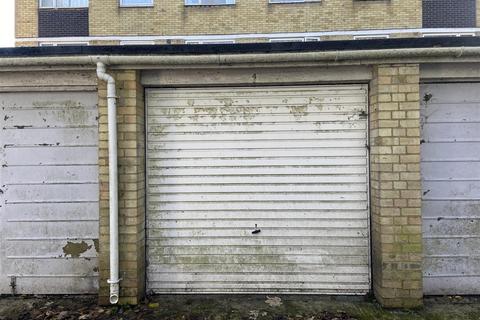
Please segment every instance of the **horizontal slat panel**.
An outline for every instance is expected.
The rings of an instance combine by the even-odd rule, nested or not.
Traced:
[[[34,145],[71,146],[94,145],[98,144],[98,129],[96,125],[95,126],[83,128],[62,128],[34,129],[26,128],[22,130],[16,129],[5,130],[4,135],[5,141],[6,141],[17,146],[30,145],[30,146]]]
[[[226,133],[222,132],[218,133],[210,133],[200,134],[196,133],[176,134],[166,134],[162,132],[156,133],[149,134],[149,141],[152,142],[194,141],[221,141],[244,140],[252,141],[257,140],[287,140],[302,139],[308,135],[310,139],[317,139],[321,140],[330,139],[363,139],[366,137],[366,133],[362,130],[349,130],[347,131],[312,132],[306,131],[278,132],[257,133],[252,132],[247,134],[245,132],[231,133]]]
[[[448,277],[424,277],[423,282],[424,292],[427,292],[431,295],[449,295],[453,292],[458,295],[478,295],[478,283],[480,283],[480,276]]]
[[[18,166],[23,165],[30,165],[28,166],[37,165],[98,165],[98,147],[95,146],[67,148],[63,147],[50,147],[38,146],[40,147],[10,148],[5,149],[5,160],[7,165],[14,165]],[[34,153],[35,157],[30,156]]]
[[[61,276],[63,277],[53,276],[50,273],[45,275],[37,275],[36,277],[24,276],[16,277],[16,294],[36,294],[34,295],[50,294],[54,292],[57,294],[72,294],[72,292],[80,292],[86,294],[98,294],[98,276]]]
[[[334,228],[330,227],[326,228],[316,228],[308,229],[308,227],[291,229],[293,228],[271,228],[262,228],[261,234],[260,234],[255,237],[318,237],[321,230],[322,237],[364,237],[368,235],[363,227],[353,228]],[[229,236],[236,237],[253,237],[252,232],[255,228],[236,229],[232,228],[228,229],[169,229],[154,229],[152,228],[148,230],[148,235],[152,237],[188,237],[225,237]]]
[[[428,238],[424,240],[425,246],[425,256],[440,255],[450,255],[452,256],[457,255],[464,256],[468,256],[480,248],[480,237],[476,238],[468,238],[455,237],[451,238],[433,239],[428,239]]]
[[[458,142],[456,143],[426,143],[422,145],[422,160],[425,161],[439,160],[458,161],[471,161],[472,159],[477,160],[478,158],[478,148],[479,142]]]
[[[455,179],[468,179],[466,180],[476,179],[480,180],[480,158],[478,161],[460,162],[462,161],[444,162],[445,161],[440,162],[422,163],[422,173],[423,179],[428,180],[446,180],[451,181]]]
[[[49,203],[48,205],[44,205],[33,203],[27,203],[11,205],[6,205],[4,210],[7,220],[63,220],[70,221],[68,220],[88,219],[86,220],[98,219],[99,209],[98,202],[76,203],[71,202],[67,203]]]
[[[304,282],[340,283],[346,283],[357,282],[359,283],[368,281],[367,275],[362,275],[348,274],[344,275],[338,274],[331,275],[317,274],[312,275],[306,274],[259,274],[249,274],[248,280],[246,280],[245,275],[231,274],[204,274],[200,275],[184,273],[172,273],[164,274],[152,273],[151,281],[161,281],[172,282],[176,281],[187,282],[194,282],[198,281],[205,282],[227,282],[240,283],[248,281],[249,282],[289,282],[293,281]]]
[[[322,295],[351,295],[353,290],[355,290],[355,295],[367,295],[370,291],[370,287],[367,285],[356,285],[352,284],[340,286],[333,285],[332,288],[324,289],[330,286],[327,284],[320,283],[320,288],[317,288],[309,286],[300,286],[296,288],[285,287],[265,289],[260,284],[252,288],[234,287],[228,286],[225,284],[221,284],[221,289],[215,288],[202,288],[204,287],[196,288],[183,286],[179,288],[165,288],[159,287],[160,282],[151,282],[151,290],[157,294],[180,294],[178,295],[187,294],[295,294],[300,295],[304,294],[309,295],[315,294]]]
[[[6,190],[7,203],[28,202],[38,202],[39,200],[47,202],[57,201],[66,202],[70,200],[75,202],[82,201],[90,201],[94,202],[98,201],[98,183],[90,183],[88,184],[72,184],[68,185],[64,184],[57,184],[53,185],[41,184],[36,185],[32,184],[28,185],[10,185]]]
[[[423,131],[424,133],[422,138],[426,141],[434,140],[443,140],[454,141],[458,139],[464,139],[466,136],[470,139],[480,141],[480,122],[475,123],[425,123],[423,126]]]
[[[427,271],[425,274],[428,276],[440,276],[445,275],[461,277],[467,275],[480,275],[480,255],[467,257],[463,256],[463,257],[456,255],[446,256],[437,257],[439,256],[430,257],[426,260],[425,267]]]
[[[291,183],[281,184],[232,184],[228,185],[224,184],[218,184],[180,185],[158,184],[149,183],[150,194],[154,195],[159,194],[191,194],[228,193],[269,192],[280,193],[284,192],[301,193],[328,192],[360,192],[364,193],[365,185],[360,183],[355,184],[353,183],[343,184],[339,183],[309,184],[295,184]]]
[[[440,235],[444,237],[447,236],[474,235],[478,235],[478,230],[480,230],[480,219],[458,219],[454,220],[446,219],[442,219],[440,220],[431,220],[425,221],[424,227],[424,232],[430,236]]]
[[[238,246],[240,242],[243,246],[252,246],[256,247],[261,246],[271,247],[286,246],[299,246],[303,247],[324,246],[367,247],[369,242],[367,237],[321,237],[321,243],[317,244],[308,237],[280,237],[276,238],[268,237],[250,237],[252,236],[237,238],[239,237],[225,237],[205,238],[201,237],[179,238],[162,238],[160,234],[160,237],[149,237],[149,247],[175,246],[175,247],[188,245],[205,246],[225,245],[226,246]]]
[[[155,256],[150,258],[150,261],[154,264],[181,264],[185,265],[194,264],[203,264],[207,263],[211,265],[220,264],[230,264],[249,265],[259,264],[263,265],[276,264],[290,264],[294,265],[299,264],[323,264],[344,266],[345,265],[361,265],[365,266],[367,262],[367,258],[363,256],[353,256],[349,255],[345,256],[323,256],[287,255],[233,255],[229,254],[215,255],[202,255],[194,256],[188,255],[184,256],[177,254],[176,255],[164,256]]]
[[[346,201],[295,201],[283,201],[269,202],[265,201],[251,202],[235,202],[231,201],[223,202],[185,202],[181,203],[175,202],[156,202],[150,201],[147,208],[155,210],[161,209],[162,210],[327,210],[331,209],[344,210],[366,210],[367,206],[366,203],[355,201],[348,202]]]
[[[167,124],[179,123],[184,124],[206,123],[207,124],[214,125],[218,123],[230,123],[234,126],[245,125],[248,123],[270,123],[283,122],[281,123],[290,122],[320,122],[343,121],[358,121],[363,118],[358,114],[334,114],[328,113],[326,114],[308,114],[301,117],[296,117],[293,115],[263,115],[249,116],[239,115],[235,117],[233,116],[228,116],[221,118],[216,117],[214,118],[208,115],[193,115],[179,118],[162,116],[151,116],[149,120],[150,125]]]
[[[239,115],[247,117],[254,115],[267,114],[290,114],[296,116],[300,116],[313,113],[357,113],[365,111],[364,101],[352,95],[347,101],[340,103],[325,103],[311,102],[303,98],[292,98],[289,102],[285,103],[267,98],[254,100],[255,106],[251,106],[244,104],[248,99],[235,99],[227,103],[214,99],[200,99],[196,100],[193,107],[188,104],[188,101],[163,99],[159,101],[154,100],[150,106],[149,114],[153,116],[163,116],[179,118],[184,116],[197,115],[208,115],[212,117],[237,116]]]
[[[190,229],[199,228],[212,229],[210,228],[227,229],[235,228],[242,229],[249,229],[254,230],[256,224],[260,229],[281,228],[299,228],[303,229],[307,224],[309,228],[365,228],[367,224],[366,219],[353,220],[355,219],[343,220],[297,220],[275,221],[268,221],[257,219],[246,221],[244,220],[238,221],[233,217],[227,220],[168,220],[162,219],[158,220],[150,219],[147,224],[147,227],[153,229]]]
[[[366,248],[362,246],[355,247],[333,246],[316,246],[312,247],[300,246],[277,246],[266,249],[262,246],[225,246],[193,246],[153,246],[149,249],[156,255],[164,256],[173,255],[220,255],[228,253],[234,255],[261,255],[266,253],[276,255],[297,255],[334,256],[361,255]],[[254,270],[259,266],[252,265],[224,264],[225,272],[264,272],[261,270]],[[335,266],[319,265],[309,265],[301,266],[297,266],[301,270],[307,270],[319,272],[326,272],[330,268],[335,268]],[[175,266],[180,268],[185,267],[185,270],[190,270],[197,267],[197,270],[206,272],[212,269],[212,266],[208,264],[196,264],[195,266],[189,265],[181,265]],[[158,272],[171,272],[167,266],[152,265],[149,268]],[[356,270],[366,270],[367,266],[344,267],[338,266],[341,270],[345,268],[353,268]],[[292,266],[285,263],[285,265],[276,264],[275,268],[289,268],[292,272]],[[215,266],[218,271],[219,266]]]
[[[78,239],[86,238],[93,239],[98,237],[98,221],[69,221],[67,222],[12,222],[8,224],[8,227],[4,234],[7,239],[42,238],[73,238],[71,239],[80,238]]]
[[[446,103],[461,104],[475,102],[480,102],[480,93],[478,89],[479,85],[478,83],[434,83],[430,84],[423,84],[421,88],[422,93],[422,97],[426,95],[431,95],[429,101],[429,102],[434,103]],[[462,94],[455,94],[460,93]]]
[[[95,259],[97,258],[98,243],[98,239],[69,240],[67,239],[52,239],[50,240],[27,240],[19,241],[11,240],[6,242],[5,253],[9,259],[15,259],[15,258],[27,260],[32,259],[61,259],[66,258],[70,259],[73,258],[71,254],[67,254],[68,252],[69,243],[78,244],[81,249],[77,252],[82,258]]]
[[[57,257],[53,259],[9,259],[12,263],[10,268],[6,270],[7,274],[20,275],[26,276],[31,275],[55,275],[59,277],[66,275],[73,275],[79,272],[76,270],[83,270],[84,272],[77,275],[82,276],[97,276],[99,271],[94,271],[98,263],[97,258],[87,258],[89,259],[81,258],[75,259],[69,258],[69,259]]]
[[[290,166],[280,167],[255,166],[249,167],[192,167],[174,167],[158,168],[154,166],[150,166],[150,174],[162,176],[196,176],[200,174],[205,175],[219,176],[232,175],[248,175],[252,176],[259,175],[292,175],[301,174],[305,175],[332,174],[346,175],[355,174],[366,174],[366,170],[365,166],[324,166],[320,167],[314,166],[302,166],[294,167]]]
[[[149,199],[154,202],[202,202],[225,201],[290,201],[339,201],[343,200],[348,201],[366,201],[367,197],[364,192],[348,193],[284,193],[278,192],[276,193],[233,193],[189,194],[150,194]]]
[[[192,141],[180,143],[181,142],[163,142],[155,144],[149,144],[148,149],[149,151],[153,151],[161,149],[166,150],[172,149],[191,150],[234,149],[272,149],[286,147],[294,149],[301,148],[354,148],[365,147],[365,139],[332,140],[306,139],[300,140],[278,140],[256,141],[241,140],[225,141]]]
[[[478,212],[480,205],[480,201],[472,201],[464,200],[452,201],[444,200],[436,201],[422,200],[423,211],[423,217],[427,218],[434,217],[436,218],[441,217],[478,217]]]
[[[257,292],[294,292],[297,290],[304,294],[311,292],[315,293],[315,290],[334,292],[328,290],[344,290],[348,293],[356,289],[361,289],[365,291],[369,290],[368,286],[362,281],[357,283],[356,282],[340,283],[338,281],[316,282],[295,281],[294,279],[290,279],[290,281],[273,281],[269,282],[265,281],[260,282],[254,281],[250,282],[246,281],[238,282],[228,282],[224,281],[220,282],[204,281],[199,280],[194,282],[179,281],[177,282],[167,281],[163,280],[160,288],[168,288],[168,292],[172,289],[183,289],[183,292],[226,292],[242,292],[242,290],[250,293]],[[155,285],[160,285],[160,283],[156,281],[152,281],[152,287],[155,288]]]
[[[297,123],[248,123],[244,125],[237,125],[233,126],[229,123],[219,123],[214,126],[202,123],[190,124],[165,124],[155,125],[148,123],[147,128],[148,132],[153,133],[196,133],[200,134],[204,133],[233,132],[243,132],[247,133],[254,132],[273,132],[306,131],[318,131],[325,132],[331,130],[366,130],[366,121],[353,121],[345,122],[333,121],[331,122],[314,122],[316,123],[303,122],[301,128],[299,127]]]
[[[214,158],[178,159],[150,159],[146,162],[148,166],[161,167],[214,167],[218,166],[221,167],[262,166],[298,166],[298,160],[293,157],[289,158],[288,157],[282,158],[279,157],[275,158],[256,158],[252,159],[248,158]],[[303,158],[301,163],[305,166],[331,166],[335,165],[339,166],[343,165],[358,166],[366,166],[366,158],[358,157],[312,157],[310,158]]]
[[[479,181],[424,181],[422,186],[425,200],[438,199],[443,199],[447,200],[452,199],[469,199],[480,200],[480,178]]]
[[[434,103],[428,103],[425,108],[424,104],[423,113],[424,123],[437,123],[441,122],[450,123],[455,123],[480,122],[480,111],[478,108],[478,103],[471,102],[465,103],[458,102],[454,103]]]
[[[27,128],[40,128],[59,127],[63,128],[93,126],[97,124],[97,111],[93,106],[87,109],[80,107],[68,109],[54,109],[37,111],[39,116],[32,116],[32,114],[36,112],[30,109],[22,110],[23,109],[7,111],[5,113],[8,118],[3,123],[6,128],[18,129]]]
[[[5,167],[3,170],[3,178],[6,184],[47,184],[76,183],[90,183],[98,181],[98,167],[95,165],[67,165],[65,166],[15,166]]]
[[[169,264],[160,266],[154,265],[147,268],[147,272],[155,273],[159,276],[166,276],[175,273],[180,275],[185,274],[196,274],[198,279],[199,277],[203,279],[203,274],[218,274],[222,273],[235,274],[241,274],[248,273],[252,275],[268,275],[285,274],[289,275],[293,278],[299,274],[308,274],[312,275],[323,274],[360,274],[364,275],[368,273],[368,268],[364,266],[360,265],[344,266],[340,265],[308,264],[301,265],[296,268],[290,264],[264,264],[260,266],[249,264],[222,264],[218,265],[204,264]]]
[[[369,213],[365,210],[356,210],[348,211],[336,210],[324,211],[316,209],[318,210],[306,211],[291,210],[273,211],[268,211],[264,210],[260,211],[247,210],[243,211],[176,211],[163,211],[149,210],[149,217],[153,220],[157,219],[174,220],[207,220],[230,219],[240,220],[244,219],[249,220],[253,219],[262,220],[262,219],[279,221],[282,220],[286,220],[293,221],[299,219],[366,219]]]
[[[275,148],[267,149],[239,149],[195,150],[185,150],[181,149],[171,150],[155,150],[154,152],[150,152],[151,156],[150,159],[155,159],[168,158],[172,159],[185,158],[232,158],[233,152],[237,158],[246,158],[277,157],[275,156],[282,157],[328,157],[351,156],[366,156],[367,152],[365,146],[356,148],[340,148],[336,147],[330,148],[316,148],[318,149],[306,148],[286,149],[282,148],[274,149]]]
[[[225,176],[204,176],[200,175],[194,176],[166,176],[158,175],[149,177],[148,181],[150,185],[161,184],[183,184],[181,185],[192,184],[198,185],[205,184],[237,184],[241,183],[256,184],[263,184],[267,183],[274,184],[298,184],[310,183],[314,184],[337,183],[365,183],[366,177],[362,174],[353,175],[343,174],[333,175],[329,174],[321,175],[309,175],[311,174],[301,175],[275,175],[241,176],[237,175]]]
[[[334,291],[357,292],[368,289],[368,243],[366,119],[366,91],[364,86],[314,86],[305,87],[169,89],[148,91],[147,145],[148,189],[147,215],[148,287],[156,292],[319,292]],[[256,227],[261,229],[260,234],[251,234]]]

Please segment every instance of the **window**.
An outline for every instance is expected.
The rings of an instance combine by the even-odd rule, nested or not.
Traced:
[[[422,37],[462,37],[475,36],[475,33],[425,33],[427,34],[423,34]]]
[[[269,0],[269,3],[300,3],[315,2],[319,2],[322,0]]]
[[[233,5],[235,4],[235,0],[185,0],[185,5]]]
[[[39,4],[40,8],[79,8],[88,7],[88,0],[40,0]]]
[[[43,47],[47,47],[64,46],[85,46],[90,44],[87,42],[41,42],[39,45],[39,46]]]
[[[273,43],[284,42],[305,42],[320,41],[320,38],[318,37],[303,37],[299,38],[275,38],[269,39],[269,42]]]
[[[153,6],[153,0],[120,0],[120,6],[125,7],[136,7],[149,6]]]
[[[120,45],[153,45],[156,43],[152,40],[153,41],[145,40],[123,40],[125,41],[120,41]]]
[[[185,44],[231,44],[235,43],[235,40],[226,39],[224,40],[218,39],[220,40],[187,40],[186,39]]]
[[[389,37],[389,35],[359,35],[352,38],[355,40],[360,40],[377,39],[388,39]]]

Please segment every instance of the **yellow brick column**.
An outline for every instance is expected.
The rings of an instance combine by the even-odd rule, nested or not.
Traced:
[[[120,304],[137,304],[143,296],[145,291],[145,145],[144,126],[145,122],[144,103],[144,92],[140,82],[140,76],[138,71],[127,70],[127,71],[110,72],[116,80],[118,101],[117,109],[119,194],[119,241],[120,275],[123,279],[120,283]],[[99,150],[100,206],[100,255],[99,259],[100,279],[99,302],[103,304],[108,304],[109,288],[107,281],[109,277],[109,224],[108,147],[107,114],[106,83],[99,81],[99,129],[100,133]]]
[[[417,307],[422,305],[423,290],[422,283],[421,185],[420,174],[420,139],[419,66],[414,64],[406,65],[380,65],[374,67],[374,76],[370,86],[370,142],[371,190],[373,287],[376,298],[386,307]]]

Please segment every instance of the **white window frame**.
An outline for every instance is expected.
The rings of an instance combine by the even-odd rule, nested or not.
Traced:
[[[425,38],[430,37],[448,37],[446,36],[454,37],[471,36],[475,36],[475,33],[425,33],[421,36]]]
[[[151,40],[122,40],[121,42],[120,40],[120,45],[155,45],[155,41]]]
[[[119,0],[119,3],[120,7],[153,7],[154,5],[154,0],[144,0],[144,3],[128,4],[129,3],[125,4],[124,1],[126,0]]]
[[[234,44],[235,42],[235,40],[231,39],[219,39],[217,40],[214,39],[210,40],[187,40],[186,39],[185,44]]]
[[[189,3],[188,4],[189,0],[184,0],[184,5],[187,6],[222,6],[235,5],[236,1],[237,0],[216,0],[219,1],[223,1],[226,3],[219,3],[215,4],[207,3],[201,3],[204,1],[212,1],[210,0],[195,0],[199,2],[200,3]]]
[[[87,2],[86,6],[58,6],[58,4],[57,0],[52,0],[53,4],[52,6],[43,6],[42,4],[42,0],[39,0],[38,4],[40,9],[49,9],[66,8],[88,8],[89,6],[89,0],[87,0]],[[72,0],[68,0],[70,1]]]
[[[39,45],[41,47],[48,47],[65,46],[88,46],[89,44],[89,42],[40,42]]]
[[[269,0],[269,3],[272,4],[286,4],[303,3],[320,2],[323,0]]]
[[[320,41],[320,37],[294,37],[290,38],[270,38],[269,41],[271,43],[291,42],[315,42]]]
[[[353,37],[354,40],[361,40],[378,39],[388,39],[391,37],[388,35],[358,35]]]

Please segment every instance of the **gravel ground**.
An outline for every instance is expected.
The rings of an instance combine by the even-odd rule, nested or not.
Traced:
[[[361,298],[342,297],[306,296],[191,296],[186,295],[176,296],[170,296],[162,295],[149,297],[139,306],[98,306],[96,296],[32,296],[0,297],[0,320],[20,320],[41,319],[66,320],[115,319],[128,320],[132,319],[211,320],[235,319],[244,320],[379,320],[415,320],[419,319],[438,320],[480,320],[480,297],[449,297],[429,298],[425,300],[425,307],[417,310],[384,310],[374,301]]]

